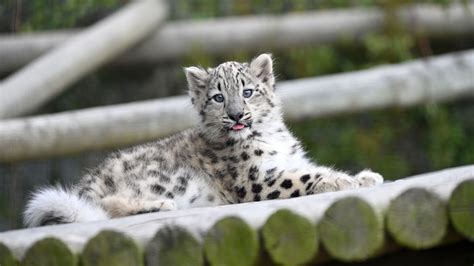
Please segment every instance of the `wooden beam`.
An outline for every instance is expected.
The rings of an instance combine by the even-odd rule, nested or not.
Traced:
[[[35,60],[29,65],[3,80],[0,84],[0,119],[10,118],[30,113],[46,102],[60,93],[85,75],[105,64],[131,47],[149,35],[167,16],[167,8],[161,0],[141,0],[135,1],[116,13],[82,32]]]
[[[356,8],[352,9],[329,10],[282,15],[274,15],[223,18],[200,21],[186,21],[170,22],[159,29],[145,42],[116,60],[112,64],[131,64],[154,63],[165,60],[178,58],[190,55],[194,52],[199,51],[214,55],[232,52],[237,48],[247,50],[269,49],[334,43],[342,38],[349,40],[357,40],[366,33],[381,30],[385,16],[383,10],[374,8]],[[441,5],[423,4],[408,6],[398,12],[398,20],[405,27],[430,37],[474,34],[474,18],[471,13],[474,9],[474,1],[470,0],[466,5],[456,2],[445,7]],[[75,31],[57,31],[55,32],[32,33],[16,35],[0,35],[0,73],[4,73],[18,68],[75,35]]]
[[[321,77],[281,82],[277,84],[277,90],[283,101],[285,118],[291,120],[301,119],[307,117],[317,117],[396,106],[405,107],[428,102],[442,102],[461,98],[474,96],[474,50],[421,59],[396,65],[382,66],[367,70]],[[67,112],[20,119],[0,121],[0,162],[6,162],[62,155],[94,150],[120,147],[160,138],[192,126],[198,121],[187,96],[178,96],[168,98]]]
[[[452,192],[462,181],[474,179],[474,165],[470,165],[419,175],[374,187],[345,191],[325,193],[289,199],[258,202],[181,210],[167,212],[138,215],[104,221],[85,223],[60,225],[8,231],[0,233],[0,242],[7,246],[17,258],[22,258],[30,246],[37,241],[47,237],[55,237],[64,242],[73,252],[80,253],[86,244],[98,240],[90,241],[99,232],[105,229],[120,232],[132,238],[139,246],[144,247],[149,243],[155,232],[162,228],[173,226],[186,229],[199,242],[205,241],[202,236],[207,234],[211,234],[209,242],[211,246],[217,241],[210,232],[232,228],[245,231],[245,241],[255,249],[255,240],[252,230],[259,230],[264,227],[269,217],[276,211],[282,209],[287,209],[307,219],[312,223],[321,225],[331,213],[340,213],[342,207],[348,199],[356,197],[372,213],[379,215],[384,215],[391,201],[398,196],[409,189],[420,187],[435,193],[444,203],[448,202]],[[341,226],[339,236],[343,239],[351,239],[349,249],[357,251],[359,243],[351,232],[355,232],[359,226],[364,224],[348,222],[346,217],[339,215],[334,215],[332,222]],[[368,252],[362,257],[349,257],[336,252],[329,254],[334,258],[349,260],[365,258],[376,256],[381,253]],[[225,241],[235,241],[235,231],[226,232]],[[239,222],[217,222],[230,217],[238,217]],[[372,229],[376,232],[379,228],[364,227],[368,235]],[[207,258],[216,254],[211,250],[206,251]],[[322,237],[321,226],[318,226],[318,234]],[[281,249],[278,256],[284,256]],[[253,255],[247,260],[254,261]],[[375,246],[380,246],[380,242],[376,242]],[[86,253],[90,256],[89,247]],[[216,261],[223,258],[215,257]],[[322,245],[328,245],[324,240]],[[419,230],[424,229],[422,224]],[[473,204],[472,200],[467,204]],[[391,249],[385,252],[394,251]]]

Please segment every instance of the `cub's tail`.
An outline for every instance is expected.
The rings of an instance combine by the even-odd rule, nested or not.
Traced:
[[[77,195],[72,191],[58,187],[46,187],[48,188],[43,188],[34,193],[27,205],[24,214],[24,224],[28,227],[32,227],[56,224],[93,221],[109,219],[107,215],[101,207],[88,200]]]

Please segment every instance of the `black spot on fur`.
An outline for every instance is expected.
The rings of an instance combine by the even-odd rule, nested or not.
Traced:
[[[208,194],[207,199],[209,202],[213,202],[215,200],[215,196],[213,195],[209,195]]]
[[[173,199],[174,198],[174,194],[170,192],[168,192],[164,195],[168,198]]]
[[[301,191],[297,190],[295,191],[292,193],[291,193],[290,197],[299,197],[300,196],[300,192]]]
[[[245,188],[246,187],[236,187],[236,192],[238,197],[242,199],[245,198],[247,192]]]
[[[246,152],[242,152],[241,155],[242,160],[247,161],[250,157]]]
[[[310,179],[310,175],[309,174],[305,174],[307,175],[304,175],[300,177],[300,181],[304,184]]]
[[[183,195],[186,191],[186,187],[184,186],[176,186],[173,188],[173,192],[177,195]]]
[[[209,149],[206,149],[200,153],[203,155],[203,156],[211,159],[211,163],[215,163],[214,164],[218,162],[218,157],[213,151]]]
[[[250,166],[249,173],[249,179],[253,181],[255,181],[257,178],[258,174],[258,170],[257,166],[252,166],[251,168]]]
[[[199,194],[192,196],[190,200],[190,202],[191,204],[195,202],[200,196],[200,194]]]
[[[229,173],[232,178],[235,179],[238,177],[238,172],[236,167],[229,167],[228,170]]]
[[[260,201],[261,199],[260,195],[256,195],[258,194],[255,195],[253,200],[256,201]]]
[[[229,160],[234,163],[238,163],[241,161],[235,156],[231,156],[230,155]]]
[[[115,192],[116,188],[115,187],[115,183],[111,176],[105,176],[104,179],[104,183],[108,190],[109,191],[112,193]]]
[[[265,98],[267,102],[270,106],[271,107],[273,107],[271,108],[275,107],[275,104],[268,98]]]
[[[275,184],[276,180],[274,179],[270,180],[269,181],[267,184],[269,187],[273,186]]]
[[[188,184],[188,180],[190,179],[189,176],[179,176],[177,179],[180,185],[185,186],[189,185]]]
[[[276,172],[276,167],[274,167],[272,168],[267,170],[266,173],[267,175],[271,175],[274,174],[275,170]]]
[[[261,156],[264,152],[260,149],[258,149],[254,151],[254,154],[258,156]]]
[[[235,139],[231,138],[229,138],[226,142],[226,146],[231,146],[235,145],[235,141],[236,143]]]
[[[278,153],[275,151],[270,151],[269,154],[271,156],[275,155]]]
[[[272,192],[267,195],[267,198],[270,199],[275,199],[279,197],[280,193],[280,191],[276,190]]]
[[[251,191],[254,193],[259,193],[261,192],[263,188],[261,184],[258,184],[254,183],[253,185],[252,183],[252,187]]]
[[[132,164],[128,161],[124,160],[122,163],[124,173],[125,172],[127,172],[132,170],[133,169]]]
[[[150,186],[152,187],[151,188],[152,192],[153,192],[160,195],[164,193],[165,192],[165,188],[162,186],[158,184],[154,184]]]
[[[310,189],[313,184],[313,182],[310,182],[306,185],[305,190],[308,191]]]
[[[221,179],[225,177],[225,172],[221,170],[217,170],[214,172],[214,176],[218,179]]]
[[[160,176],[159,179],[161,183],[167,183],[171,182],[171,181],[170,177],[167,176],[161,173],[160,172]]]
[[[65,220],[65,217],[61,216],[53,215],[55,214],[51,212],[47,212],[42,218],[40,222],[40,226],[50,225],[66,223],[69,222]]]
[[[156,170],[150,170],[147,172],[147,176],[152,177],[158,177],[160,173]]]
[[[287,189],[291,188],[293,185],[292,181],[289,179],[285,179],[280,185],[280,187]]]

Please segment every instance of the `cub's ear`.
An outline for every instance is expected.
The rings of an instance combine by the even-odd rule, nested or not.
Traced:
[[[273,68],[273,63],[272,59],[271,54],[262,54],[252,60],[250,64],[250,69],[253,75],[262,82],[271,85],[273,85],[274,81]]]
[[[205,90],[207,84],[209,79],[209,73],[205,70],[199,67],[197,67],[191,66],[193,67],[188,67],[184,68],[184,71],[186,75],[188,85],[191,92],[201,91]]]

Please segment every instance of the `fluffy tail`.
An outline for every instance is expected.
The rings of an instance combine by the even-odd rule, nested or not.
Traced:
[[[101,207],[85,199],[80,197],[71,191],[58,187],[47,187],[39,190],[33,194],[31,199],[28,203],[24,215],[24,222],[27,227],[34,227],[55,224],[81,222],[104,220],[109,218]]]

